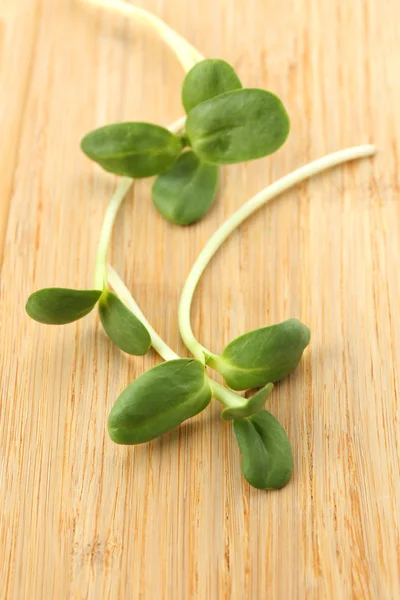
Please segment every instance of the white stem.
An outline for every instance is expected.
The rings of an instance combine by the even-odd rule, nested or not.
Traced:
[[[101,230],[96,257],[95,274],[95,289],[102,289],[107,281],[106,268],[107,255],[111,237],[113,226],[122,202],[126,195],[134,180],[130,178],[125,177],[120,182],[107,207]],[[178,133],[184,126],[186,117],[182,117],[168,127],[171,132]]]
[[[107,207],[100,234],[99,244],[97,250],[95,270],[95,289],[103,289],[106,279],[106,264],[108,249],[115,220],[121,204],[125,196],[132,184],[133,180],[129,178],[123,178],[118,186]]]
[[[188,42],[160,19],[143,9],[123,1],[124,0],[79,0],[85,4],[105,8],[126,16],[135,18],[150,25],[164,40],[173,50],[185,71],[189,70],[198,62],[203,60],[203,56]]]
[[[247,218],[258,209],[277,196],[302,181],[342,163],[359,158],[373,156],[377,149],[372,145],[362,145],[335,152],[312,162],[288,174],[258,193],[243,205],[226,221],[218,229],[209,240],[201,252],[192,268],[186,281],[182,292],[179,309],[179,329],[185,344],[194,355],[201,360],[201,356],[212,356],[211,352],[197,341],[192,331],[190,315],[192,299],[199,280],[205,268],[218,249],[231,233]]]

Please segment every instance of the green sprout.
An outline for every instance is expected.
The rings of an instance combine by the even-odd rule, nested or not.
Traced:
[[[367,145],[346,149],[314,161],[283,177],[251,198],[214,233],[199,255],[183,287],[179,308],[179,328],[182,339],[194,358],[180,358],[157,334],[118,275],[107,263],[107,255],[114,223],[120,207],[135,178],[156,176],[152,190],[153,203],[164,217],[175,224],[188,225],[198,221],[207,211],[215,198],[220,166],[261,158],[279,150],[289,134],[289,119],[280,99],[269,91],[244,87],[232,66],[220,59],[204,59],[196,49],[164,23],[146,11],[117,0],[84,0],[86,4],[106,7],[148,23],[173,49],[186,73],[181,92],[182,103],[187,115],[166,128],[154,124],[133,122],[108,125],[95,130],[83,138],[81,146],[86,155],[107,171],[123,176],[107,208],[98,245],[93,290],[47,288],[34,292],[27,301],[26,312],[37,322],[53,325],[67,324],[86,316],[97,304],[101,322],[107,335],[123,351],[133,355],[144,355],[152,345],[165,362],[145,372],[123,390],[113,406],[108,419],[108,434],[115,443],[128,445],[148,442],[166,433],[207,408],[213,397],[223,405],[221,417],[233,423],[233,432],[241,453],[243,476],[253,487],[268,490],[282,488],[290,479],[293,468],[292,449],[286,433],[275,417],[264,408],[275,382],[290,374],[297,366],[310,340],[309,328],[295,318],[246,333],[232,340],[219,356],[204,347],[194,336],[191,325],[191,309],[192,299],[201,275],[214,254],[232,232],[247,218],[266,203],[302,181],[344,162],[374,155],[375,147]],[[218,384],[208,374],[208,366],[220,373],[229,387]],[[247,398],[236,392],[254,390]]]
[[[108,172],[132,178],[143,178],[158,175],[154,183],[152,193],[154,205],[168,220],[180,225],[187,225],[196,222],[207,212],[216,195],[219,166],[257,159],[268,155],[279,149],[285,141],[289,132],[289,119],[281,101],[272,93],[259,89],[243,89],[239,79],[232,66],[224,61],[216,59],[204,59],[193,66],[184,79],[181,92],[182,102],[187,112],[184,132],[179,136],[165,128],[149,123],[129,122],[103,126],[87,134],[80,143],[83,152]]]

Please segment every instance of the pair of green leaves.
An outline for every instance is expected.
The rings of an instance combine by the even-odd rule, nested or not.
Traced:
[[[108,429],[110,437],[114,443],[128,445],[149,442],[175,428],[188,419],[203,411],[211,401],[212,393],[204,367],[198,360],[184,358],[168,361],[157,366],[144,373],[123,391],[113,406],[108,419]],[[289,481],[292,471],[292,456],[290,444],[285,432],[276,419],[262,408],[254,415],[244,418],[238,418],[233,421],[234,432],[242,455],[242,471],[246,479],[252,486],[262,489],[277,489],[282,487]],[[274,386],[268,385],[267,396]]]
[[[289,132],[289,119],[281,101],[272,93],[259,89],[244,89],[232,66],[222,60],[206,59],[194,66],[185,77],[182,88],[182,102],[187,113],[186,130],[184,136],[177,136],[165,129],[153,124],[132,122],[109,125],[93,131],[83,138],[81,145],[83,151],[106,170],[121,175],[137,178],[159,175],[153,186],[152,196],[154,204],[164,217],[175,223],[185,225],[199,220],[209,208],[216,194],[219,166],[251,160],[265,156],[277,150],[285,141]],[[191,147],[190,151],[182,152],[186,145]]]
[[[34,292],[29,298],[26,304],[26,310],[29,316],[40,323],[58,325],[70,323],[87,315],[98,302],[101,322],[109,338],[123,351],[133,355],[145,355],[151,346],[151,338],[146,328],[141,322],[121,301],[115,294],[106,288],[102,290],[79,290],[64,288],[46,288]]]
[[[235,418],[233,425],[234,433],[242,455],[242,472],[247,481],[253,486],[260,489],[279,489],[289,481],[293,468],[291,445],[283,428],[275,418],[263,408],[266,398],[273,390],[273,383],[283,378],[295,369],[310,339],[310,330],[297,319],[290,319],[281,323],[249,332],[233,340],[224,350],[220,356],[210,356],[206,362],[222,374],[226,382],[232,389],[242,390],[261,386],[265,386],[251,398],[243,413],[239,410],[225,409],[221,415],[225,418]]]

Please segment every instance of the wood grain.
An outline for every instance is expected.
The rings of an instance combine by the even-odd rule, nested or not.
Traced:
[[[159,360],[154,353],[133,360],[118,352],[103,335],[94,316],[63,328],[42,327],[25,317],[24,304],[30,292],[45,285],[91,286],[100,223],[116,180],[87,161],[78,148],[81,136],[95,126],[118,120],[137,119],[169,124],[181,114],[179,88],[184,74],[172,53],[149,31],[104,11],[90,12],[73,0],[0,0],[0,246],[2,250],[0,334],[1,407],[0,474],[0,597],[9,600],[118,599],[169,600],[394,599],[400,597],[399,379],[400,373],[400,209],[399,100],[400,5],[397,0],[209,0],[198,2],[144,0],[139,4],[160,16],[208,56],[229,59],[247,85],[266,87],[281,95],[293,120],[290,141],[272,158],[224,169],[217,203],[201,223],[187,229],[166,224],[150,203],[148,182],[138,184],[124,206],[116,227],[112,259],[157,330],[182,356],[186,354],[177,332],[177,303],[187,271],[212,231],[253,193],[286,172],[330,151],[367,141],[378,145],[378,158],[340,168],[299,187],[256,214],[228,240],[205,273],[194,302],[194,329],[202,342],[218,352],[231,338],[252,328],[296,316],[311,326],[313,341],[296,373],[276,387],[268,406],[286,428],[295,450],[294,480],[281,492],[265,493],[250,488],[240,475],[240,458],[229,424],[220,421],[218,405],[156,442],[134,448],[113,446],[104,429],[109,408],[125,385]]]

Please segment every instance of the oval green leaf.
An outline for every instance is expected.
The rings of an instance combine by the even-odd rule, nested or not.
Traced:
[[[123,351],[133,355],[142,355],[146,354],[151,346],[151,338],[146,328],[142,323],[122,302],[114,293],[106,289],[101,296],[99,303],[99,312],[101,321],[105,331],[114,344]]]
[[[121,393],[110,413],[108,421],[108,429],[111,439],[117,444],[138,444],[150,441],[173,429],[189,418],[194,416],[206,408],[211,399],[211,390],[206,375],[204,366],[199,361],[191,359],[176,359],[161,364],[144,373]]]
[[[257,413],[262,409],[268,397],[271,393],[274,387],[273,383],[269,383],[248,399],[246,405],[225,408],[222,412],[221,415],[224,420],[231,420],[250,416]]]
[[[265,409],[248,418],[235,420],[233,424],[234,432],[242,457],[242,472],[246,480],[254,487],[260,489],[279,489],[286,485],[291,477],[293,469],[293,459],[291,447],[285,431],[276,419]]]
[[[240,89],[217,96],[198,105],[189,113],[186,124],[186,133],[189,139],[193,150],[203,161],[215,164],[231,164],[256,159],[271,154],[280,148],[288,136],[290,125],[288,116],[282,103],[278,97],[267,91],[259,89]]]
[[[157,209],[167,220],[180,225],[187,225],[198,221],[208,210],[216,194],[218,179],[218,167],[202,162],[191,150],[182,154],[172,168],[158,176],[153,185],[152,192],[153,201]]]
[[[182,103],[187,113],[197,105],[209,99],[229,91],[242,88],[242,85],[236,73],[231,65],[223,60],[219,59],[205,59],[194,66],[187,74],[184,80],[182,88]]]
[[[278,324],[254,330],[235,339],[225,348],[221,355],[213,355],[208,358],[207,364],[222,374],[228,386],[235,390],[242,390],[264,386],[267,382],[275,382],[283,378],[295,369],[299,362],[304,351],[310,340],[310,329],[297,319],[290,319]]]
[[[64,288],[44,288],[33,293],[29,298],[26,304],[26,311],[31,318],[41,323],[57,325],[66,324],[77,320],[88,314],[93,308],[99,299],[102,292],[99,290],[79,290]]]
[[[81,140],[81,148],[88,157],[95,161],[107,171],[120,175],[135,178],[142,178],[155,175],[171,167],[178,157],[182,148],[182,139],[164,128],[153,124],[137,122],[127,122],[104,126],[89,133]]]

